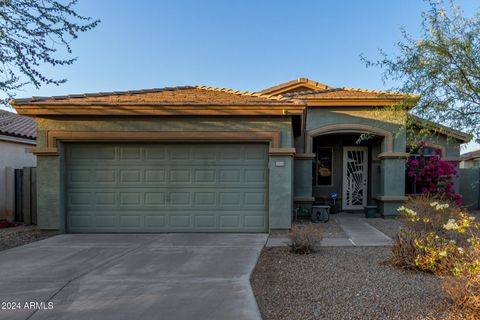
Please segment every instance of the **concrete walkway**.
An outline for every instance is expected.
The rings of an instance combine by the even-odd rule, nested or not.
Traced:
[[[355,246],[388,246],[392,244],[392,239],[365,221],[366,219],[362,218],[357,215],[347,214],[339,214],[331,217],[331,221],[338,224],[343,231],[345,232],[348,238],[323,238],[319,246],[330,247]],[[287,236],[280,237],[269,237],[266,247],[272,247],[287,246],[291,243]]]
[[[260,320],[261,318],[249,281],[250,275],[267,238],[266,234],[116,234],[91,234],[87,235],[61,235],[20,247],[0,252],[0,301],[21,303],[17,310],[0,310],[0,319],[14,320],[19,319],[109,320],[162,319],[245,319]],[[24,303],[39,303],[30,309]]]
[[[335,220],[346,234],[348,235],[348,239],[351,241],[354,246],[387,246],[392,244],[392,240],[389,237],[358,217],[346,215],[340,215],[334,218]]]

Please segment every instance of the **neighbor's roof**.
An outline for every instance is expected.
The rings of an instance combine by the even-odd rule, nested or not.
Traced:
[[[413,120],[412,123],[418,127],[423,127],[427,129],[433,130],[434,132],[446,135],[461,141],[465,143],[469,142],[473,136],[470,134],[451,128],[429,120],[427,120],[411,114],[408,116]]]
[[[177,87],[170,87],[142,90],[124,91],[89,93],[47,97],[35,97],[24,99],[15,99],[10,102],[13,106],[29,105],[292,105],[303,104],[302,102],[292,98],[240,91],[222,88],[215,88],[203,86],[179,86]]]
[[[3,110],[0,110],[0,134],[10,136],[28,139],[35,140],[36,138],[36,123],[34,119]]]
[[[461,154],[462,161],[463,160],[465,161],[479,159],[480,157],[480,150],[474,150],[476,151],[467,152],[469,153]]]

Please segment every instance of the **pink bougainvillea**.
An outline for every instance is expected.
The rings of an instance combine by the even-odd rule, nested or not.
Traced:
[[[461,195],[455,193],[453,189],[453,178],[458,177],[457,164],[452,162],[444,161],[439,158],[440,152],[439,150],[436,155],[428,155],[430,156],[421,155],[415,158],[410,158],[407,163],[407,175],[411,183],[416,185],[417,192],[426,193],[443,193],[456,202],[456,204],[461,205],[462,203]]]

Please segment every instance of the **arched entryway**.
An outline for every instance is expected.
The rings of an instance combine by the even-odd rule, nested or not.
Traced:
[[[338,124],[323,127],[308,131],[306,137],[306,148],[307,152],[315,154],[312,170],[312,194],[316,201],[332,202],[332,195],[336,194],[338,198],[335,202],[336,209],[344,211],[361,210],[367,205],[375,204],[377,196],[383,196],[382,177],[382,155],[393,154],[393,134],[387,130],[366,125],[346,125]]]

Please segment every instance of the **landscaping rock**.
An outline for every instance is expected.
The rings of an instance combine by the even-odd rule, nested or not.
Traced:
[[[327,319],[425,319],[458,320],[463,319],[462,313],[449,301],[439,288],[440,281],[438,277],[429,274],[404,271],[385,264],[390,249],[386,247],[341,247],[331,248],[323,247],[317,254],[299,255],[289,253],[288,248],[265,248],[262,253],[251,279],[253,289],[264,320]]]
[[[49,237],[55,235],[55,233],[45,232],[40,231],[36,226],[21,226],[23,225],[9,228],[4,228],[0,229],[0,251],[23,245],[36,241],[38,241]]]

